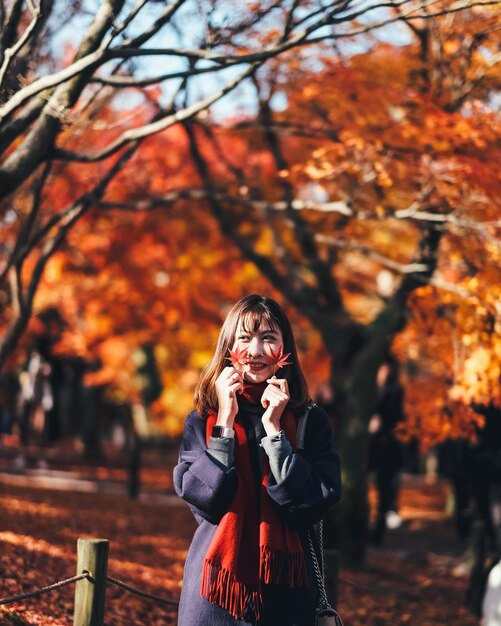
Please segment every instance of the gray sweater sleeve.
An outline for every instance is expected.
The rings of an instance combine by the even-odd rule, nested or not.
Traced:
[[[225,469],[228,469],[232,467],[234,462],[234,439],[223,437],[219,438],[211,436],[209,445],[207,451],[208,455]]]
[[[284,431],[280,431],[277,435],[268,436],[261,438],[261,444],[265,451],[269,459],[270,469],[277,484],[284,480],[290,464],[292,460],[293,452],[290,442],[286,439]]]

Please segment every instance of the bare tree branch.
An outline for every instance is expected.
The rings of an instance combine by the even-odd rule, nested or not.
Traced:
[[[328,245],[348,250],[357,252],[371,259],[395,273],[403,275],[413,274],[416,281],[422,284],[428,284],[437,288],[454,294],[462,298],[473,298],[481,302],[491,310],[493,306],[473,292],[462,287],[446,281],[439,277],[434,275],[430,275],[430,268],[427,264],[418,262],[403,264],[395,261],[383,255],[371,248],[357,242],[326,236],[319,233],[315,235],[316,239],[320,242]],[[426,276],[419,276],[426,273]]]
[[[227,214],[222,205],[216,198],[216,192],[206,163],[199,149],[196,136],[190,123],[184,124],[190,143],[190,147],[194,161],[205,188],[209,201],[211,212],[221,227],[222,233],[232,241],[247,259],[254,263],[265,276],[292,302],[310,314],[318,317],[318,310],[314,303],[314,295],[306,284],[302,290],[295,289],[293,282],[289,281],[287,276],[281,273],[269,257],[257,252],[251,242],[241,235],[231,217]]]
[[[100,48],[92,53],[78,60],[71,65],[56,73],[42,78],[22,89],[12,96],[6,104],[0,108],[0,122],[6,118],[27,100],[45,90],[59,85],[74,77],[93,66],[97,66],[97,63],[104,58],[106,51]]]
[[[14,318],[20,318],[24,316],[25,312],[25,308],[21,280],[21,274],[20,267],[16,266],[9,274],[9,281]]]
[[[425,282],[429,282],[435,272],[438,257],[437,251],[444,231],[431,228],[425,232],[419,243],[419,249],[415,264],[426,268],[416,272],[405,273],[402,282],[379,315],[369,325],[368,329],[373,336],[380,339],[387,333],[393,334],[401,330],[405,322],[405,315],[407,299],[411,293]]]
[[[116,37],[126,29],[128,25],[132,22],[146,4],[148,4],[149,0],[138,0],[133,8],[129,14],[121,23],[117,25],[113,28],[107,41],[103,42],[104,46],[109,46]]]
[[[209,67],[191,68],[186,70],[164,74],[158,76],[139,79],[132,76],[103,77],[97,76],[91,79],[91,83],[107,85],[114,87],[142,87],[175,79],[192,77],[208,73],[220,72],[222,68],[219,64]],[[224,69],[241,64],[240,62],[233,62],[225,65]]]
[[[16,138],[23,134],[38,117],[46,104],[50,94],[42,93],[35,99],[28,103],[20,113],[13,119],[5,121],[0,127],[0,153],[4,152],[12,143]]]
[[[191,60],[206,60],[219,64],[223,67],[237,63],[252,63],[266,60],[297,46],[326,39],[352,36],[344,33],[317,38],[307,39],[310,34],[329,24],[352,19],[352,16],[336,19],[336,14],[341,9],[337,6],[317,21],[303,30],[294,34],[283,42],[281,36],[278,41],[258,52],[240,55],[222,54],[214,54],[209,51],[200,49],[162,48],[148,49],[133,47],[126,47],[125,44],[113,49],[106,49],[109,41],[105,40],[99,48],[90,54],[77,60],[71,65],[57,73],[40,79],[16,93],[0,110],[0,121],[6,117],[27,100],[41,91],[58,85],[89,69],[94,69],[101,64],[115,58],[124,58],[136,56],[153,55],[180,56]],[[369,8],[370,10],[392,6],[392,2],[383,2]],[[144,37],[133,41],[136,46],[143,42]],[[374,26],[379,27],[396,20],[391,20]],[[352,15],[356,18],[366,11],[362,11]],[[433,4],[439,0],[427,0],[427,4]],[[181,4],[181,0],[177,0],[176,7]],[[402,4],[413,0],[401,0]]]
[[[317,299],[319,308],[322,302],[332,312],[343,312],[343,303],[334,278],[327,263],[319,256],[315,241],[309,227],[300,216],[291,206],[294,199],[294,190],[290,181],[286,178],[279,178],[278,185],[282,188],[286,206],[286,212],[294,227],[294,233],[298,244],[306,261],[306,265],[316,280],[319,293]],[[260,99],[260,106],[259,117],[264,128],[264,136],[275,162],[277,173],[290,169],[284,156],[279,137],[273,132],[273,115],[269,103]],[[259,90],[257,83],[255,87]]]
[[[260,200],[245,193],[241,195],[234,195],[213,190],[212,194],[215,200],[226,203],[242,205],[258,213],[264,214],[269,211],[285,212],[290,207],[297,211],[315,211],[328,213],[332,212],[359,220],[379,222],[394,219],[401,221],[415,221],[433,224],[450,224],[463,229],[482,230],[486,228],[501,228],[501,220],[491,220],[479,221],[467,220],[457,217],[454,213],[442,214],[418,210],[416,203],[407,209],[403,209],[391,214],[380,215],[366,210],[356,210],[344,201],[330,202],[323,202],[295,199],[290,202]],[[142,211],[153,210],[160,207],[183,199],[202,200],[209,198],[208,191],[202,188],[187,187],[170,191],[163,195],[133,202],[105,203],[100,204],[103,208],[127,211]]]
[[[445,15],[468,10],[475,7],[482,6],[495,6],[499,4],[501,0],[485,0],[487,1],[468,2],[464,3],[459,6],[445,9],[431,13],[420,13],[413,15],[417,9],[412,9],[405,13],[401,14],[396,17],[387,19],[367,26],[363,28],[351,30],[339,35],[329,35],[317,37],[309,39],[308,43],[315,43],[332,39],[350,38],[368,33],[396,22],[402,20],[406,21],[419,19],[428,20]],[[431,0],[423,4],[427,6],[437,3],[440,0]],[[393,3],[389,2],[384,4],[390,8]]]
[[[161,13],[150,27],[143,30],[141,34],[132,39],[127,39],[120,45],[123,47],[127,47],[138,48],[149,40],[160,31],[162,27],[169,23],[180,7],[185,4],[186,0],[171,0],[166,6]]]
[[[40,89],[53,87],[62,80],[68,82],[59,84],[44,108],[44,112],[22,143],[6,160],[0,168],[0,196],[5,196],[16,188],[44,159],[49,158],[53,140],[57,135],[61,126],[61,120],[79,96],[90,75],[102,60],[112,58],[117,55],[123,57],[127,55],[127,49],[119,48],[112,50],[103,49],[109,39],[105,37],[113,16],[117,12],[124,0],[107,0],[101,7],[82,44],[74,64],[64,70],[46,79],[41,79],[26,88],[19,91],[0,111],[4,117],[13,111],[28,98],[38,93]],[[273,44],[258,54],[244,56],[247,63],[254,56],[261,61],[303,42],[310,33],[328,23],[333,16],[331,11],[304,30],[291,37],[286,43],[281,45]],[[196,51],[194,58],[207,58],[207,51]],[[182,2],[178,0],[169,7],[170,15]],[[187,54],[187,52],[176,50],[176,54]],[[132,55],[138,54],[138,50],[130,50]],[[140,49],[139,53],[143,54],[148,52]],[[242,60],[236,55],[233,60]],[[165,128],[159,123],[158,128]],[[138,131],[139,136],[143,131]]]
[[[356,242],[330,236],[319,233],[315,233],[315,239],[320,243],[342,249],[358,252],[363,255],[372,259],[387,268],[397,273],[402,274],[420,273],[428,270],[428,266],[423,263],[416,262],[408,264],[403,264],[393,260],[381,254],[368,246]]]
[[[2,64],[3,62],[3,55],[5,50],[13,45],[14,43],[17,31],[22,14],[22,10],[23,0],[13,0],[5,13],[1,31],[0,32],[0,36],[2,55]]]
[[[23,34],[18,40],[15,45],[4,50],[3,57],[3,62],[0,68],[0,87],[1,87],[6,73],[11,61],[28,41],[41,17],[41,8],[40,5],[32,8],[33,18]]]
[[[290,8],[286,16],[286,20],[283,34],[282,38],[284,42],[292,31],[295,25],[294,14],[297,9],[299,5],[301,0],[293,0]]]
[[[156,122],[152,123],[126,131],[106,148],[102,151],[91,154],[81,154],[56,148],[51,156],[56,159],[60,159],[87,162],[93,162],[102,160],[114,154],[126,144],[138,139],[142,139],[146,137],[159,132],[175,124],[193,117],[200,112],[208,108],[234,89],[244,80],[253,74],[257,68],[259,64],[254,64],[216,93],[160,120]]]
[[[88,76],[84,72],[74,78],[66,84],[59,86],[50,97],[42,113],[20,145],[7,158],[0,167],[0,197],[5,197],[20,185],[47,157],[62,126],[61,116],[73,106],[80,96],[85,87]],[[100,46],[115,17],[121,8],[125,0],[106,0],[101,3],[94,19],[85,34],[77,54],[77,58],[87,56]]]
[[[466,99],[470,96],[472,92],[482,81],[492,69],[501,63],[501,52],[493,55],[483,69],[478,68],[472,77],[463,84],[462,88],[457,95],[454,102],[450,106],[450,111],[457,111],[464,103]]]
[[[35,201],[28,221],[18,238],[17,244],[10,257],[7,265],[0,276],[0,286],[5,278],[9,268],[12,264],[22,265],[28,256],[53,231],[61,228],[73,216],[75,209],[75,203],[53,215],[33,233],[33,226],[41,200],[41,193],[50,171],[51,163],[47,163],[39,183],[35,185],[34,192]],[[141,140],[136,140],[133,145],[133,149],[128,149],[117,161],[110,171],[92,191],[85,194],[76,202],[81,202],[87,198],[95,198],[94,206],[98,205],[97,199],[102,196],[106,187],[123,165],[132,155],[139,145]],[[162,116],[164,112],[158,112],[154,119]],[[181,83],[178,93],[186,86]]]
[[[78,220],[94,206],[101,199],[110,183],[136,151],[141,142],[137,141],[133,144],[129,145],[115,163],[92,190],[82,195],[61,213],[57,231],[44,242],[40,255],[32,272],[28,287],[24,290],[21,281],[21,271],[24,260],[18,261],[10,273],[15,269],[15,277],[14,284],[16,291],[16,299],[20,306],[19,315],[15,316],[11,323],[0,344],[0,369],[4,364],[7,358],[13,350],[26,327],[32,312],[33,300],[44,270],[48,261],[64,242],[68,233]]]
[[[33,245],[29,243],[38,216],[42,198],[42,194],[44,186],[47,180],[52,166],[51,161],[45,164],[40,179],[33,184],[33,204],[26,220],[21,227],[14,247],[5,260],[5,264],[0,274],[0,286],[6,279],[11,267],[19,265],[23,263],[27,255],[31,252]]]

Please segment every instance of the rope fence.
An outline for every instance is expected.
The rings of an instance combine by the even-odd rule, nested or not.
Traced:
[[[109,544],[108,539],[85,539],[79,538],[77,545],[77,575],[29,592],[20,594],[10,597],[0,598],[0,605],[12,604],[29,598],[39,596],[70,584],[75,583],[74,619],[73,626],[103,626],[105,613],[105,597],[106,589],[109,584],[114,585],[141,597],[165,604],[170,608],[176,609],[180,605],[177,601],[152,593],[146,592],[109,575],[107,571]],[[326,551],[325,572],[325,582],[330,596],[337,601],[337,581],[339,577],[339,556],[336,550]]]
[[[139,596],[143,597],[167,604],[178,608],[179,603],[177,601],[161,597],[161,596],[142,591],[133,587],[130,585],[110,576],[107,576],[107,580],[108,582],[124,589]]]
[[[72,583],[76,582],[85,578],[90,578],[89,572],[83,572],[82,574],[60,581],[54,583],[36,590],[4,598],[0,598],[0,605],[4,605],[18,602],[28,598],[38,596],[51,591],[55,589],[60,588]]]
[[[105,592],[107,584],[112,584],[136,595],[177,608],[179,604],[177,601],[143,591],[132,586],[107,574],[107,565],[109,541],[105,539],[79,539],[77,546],[77,571],[82,572],[74,576],[51,584],[39,589],[9,597],[0,598],[0,605],[13,604],[29,598],[38,596],[76,582],[75,597],[74,626],[103,626],[104,620],[105,598]]]

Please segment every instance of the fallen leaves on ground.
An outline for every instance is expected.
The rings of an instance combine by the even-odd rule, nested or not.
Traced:
[[[187,507],[133,502],[120,495],[72,493],[12,487],[4,487],[0,496],[0,597],[19,594],[74,575],[76,571],[76,542],[79,537],[104,537],[110,540],[109,574],[142,590],[167,598],[178,600],[185,556],[196,525]],[[429,486],[419,477],[407,477],[401,495],[402,527],[388,532],[383,548],[369,548],[365,567],[361,569],[341,569],[338,607],[347,626],[403,626],[417,623],[421,626],[457,625],[476,626],[479,621],[464,608],[466,578],[453,577],[452,570],[461,558],[462,550],[456,541],[452,521],[444,514],[448,487],[442,480]],[[0,607],[0,625],[71,626],[73,617],[74,588],[72,584],[35,598]],[[109,584],[106,594],[106,626],[168,626],[176,623],[176,612],[157,602],[139,597]]]

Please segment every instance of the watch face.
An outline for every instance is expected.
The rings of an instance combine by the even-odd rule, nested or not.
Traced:
[[[215,437],[221,437],[223,436],[223,432],[224,428],[223,426],[214,425],[212,431],[212,436]]]
[[[212,431],[212,436],[218,438],[234,438],[234,430],[230,428],[218,425],[214,425]]]

